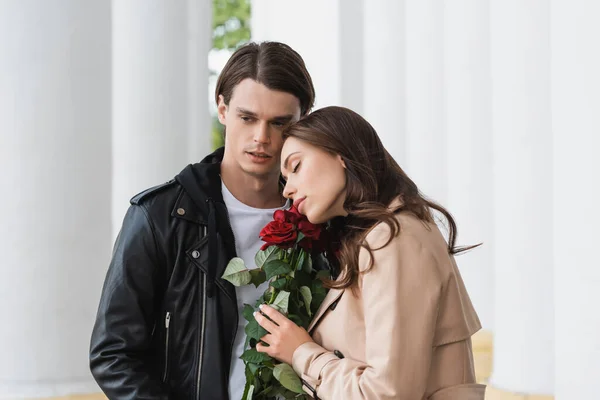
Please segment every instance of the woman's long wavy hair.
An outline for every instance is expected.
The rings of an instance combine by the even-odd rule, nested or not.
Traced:
[[[366,234],[378,223],[385,223],[391,228],[391,234],[388,240],[382,247],[387,246],[394,237],[399,234],[401,228],[395,213],[405,211],[412,213],[419,219],[430,223],[434,222],[433,209],[444,215],[448,226],[448,253],[454,255],[479,246],[456,247],[457,227],[452,215],[440,205],[424,197],[418,188],[386,150],[373,127],[358,114],[346,108],[331,106],[314,111],[286,129],[283,134],[284,139],[293,137],[329,152],[341,156],[346,166],[346,198],[344,206],[349,215],[332,220],[331,225],[341,244],[338,260],[341,267],[338,279],[324,282],[327,287],[339,289],[351,287],[356,287],[360,273],[358,262],[361,246],[369,251],[371,262],[366,271],[372,267],[373,251],[365,241]],[[401,200],[401,206],[393,211],[388,207],[399,195]]]

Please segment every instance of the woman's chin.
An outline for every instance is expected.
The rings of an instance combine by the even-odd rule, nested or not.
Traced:
[[[306,216],[309,222],[316,225],[326,222],[322,217],[321,215],[316,215],[312,213],[307,213]]]

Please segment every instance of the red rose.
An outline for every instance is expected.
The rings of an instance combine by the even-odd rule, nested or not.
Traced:
[[[306,237],[311,239],[318,240],[320,236],[321,232],[322,229],[320,225],[316,225],[311,223],[307,220],[303,220],[298,223],[298,228],[305,236]]]
[[[261,231],[259,235],[264,242],[267,242],[261,247],[262,251],[271,245],[276,245],[281,248],[289,248],[293,246],[297,238],[297,233],[292,223],[279,221],[280,220],[274,220],[265,226]]]
[[[304,216],[298,213],[296,209],[293,207],[289,210],[276,210],[273,215],[273,219],[276,221],[292,223],[293,224],[297,224],[300,220],[305,218]]]
[[[286,222],[290,222],[286,220],[286,210],[276,210],[273,215],[273,220],[275,221]]]
[[[316,225],[311,223],[307,220],[303,220],[298,222],[298,229],[303,233],[305,237],[299,242],[299,246],[307,250],[311,250],[314,246],[319,247],[317,243],[320,237],[322,229],[321,225]]]
[[[288,218],[290,218],[290,222],[297,224],[302,220],[306,220],[307,222],[307,217],[301,214],[300,213],[297,208],[293,205],[292,206],[287,212],[288,214]]]

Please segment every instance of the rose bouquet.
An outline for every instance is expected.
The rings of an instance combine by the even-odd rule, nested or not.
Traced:
[[[293,207],[289,210],[279,210],[274,213],[273,220],[261,230],[260,237],[265,243],[255,257],[256,268],[248,269],[241,258],[233,258],[229,263],[222,277],[236,286],[254,284],[256,287],[269,280],[268,288],[255,305],[244,304],[243,316],[248,321],[245,328],[246,338],[245,350],[241,357],[245,365],[246,382],[243,400],[284,398],[288,399],[309,398],[303,391],[300,379],[290,365],[279,362],[266,354],[255,350],[256,343],[268,332],[258,324],[253,315],[260,304],[267,304],[281,312],[298,325],[306,329],[326,295],[321,278],[331,278],[329,263],[325,255],[331,255],[333,250],[330,236],[324,226],[312,224]]]

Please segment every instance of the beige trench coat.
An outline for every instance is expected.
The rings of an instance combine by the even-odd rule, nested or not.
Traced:
[[[401,225],[401,233],[382,249],[374,251],[374,265],[370,271],[361,275],[357,291],[347,290],[330,290],[309,328],[314,341],[301,345],[293,355],[293,367],[303,380],[305,391],[323,400],[386,399],[409,400],[484,400],[485,386],[476,383],[475,379],[471,341],[470,337],[482,327],[467,293],[454,258],[448,254],[446,241],[435,224],[424,223],[411,214],[403,212],[396,215]],[[388,239],[390,230],[387,224],[379,224],[366,237],[373,250],[379,248]],[[369,255],[363,248],[358,259],[362,270],[368,265]]]

